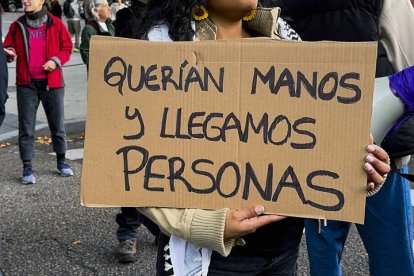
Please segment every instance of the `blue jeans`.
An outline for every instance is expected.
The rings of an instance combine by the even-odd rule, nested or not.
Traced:
[[[19,146],[20,156],[22,160],[32,160],[34,156],[35,131],[36,117],[40,101],[41,101],[44,108],[51,134],[53,149],[57,154],[61,154],[65,153],[67,148],[66,139],[66,133],[64,123],[64,88],[52,89],[47,89],[47,79],[32,79],[31,84],[27,86],[17,86],[17,100],[19,127]]]
[[[365,224],[356,226],[369,256],[369,262],[370,274],[374,276],[410,276],[414,275],[414,266],[412,242],[413,240],[412,234],[413,230],[412,225],[412,213],[410,197],[410,187],[409,182],[395,173],[390,173],[385,184],[378,194],[368,198],[366,203]],[[337,276],[342,275],[341,262],[341,257],[346,239],[351,225],[350,223],[335,221],[328,221],[327,227],[322,227],[320,235],[318,231],[316,223],[312,220],[305,220],[306,236],[310,265],[311,275],[316,276],[322,275]],[[409,170],[405,167],[400,170],[405,173]]]

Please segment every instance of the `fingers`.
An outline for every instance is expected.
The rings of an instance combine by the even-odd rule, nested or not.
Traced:
[[[279,221],[285,218],[285,217],[277,215],[265,215],[261,216],[250,219],[245,223],[249,225],[252,232],[256,231],[259,228],[273,222]]]
[[[54,68],[53,68],[47,64],[46,63],[43,67],[43,70],[50,72],[54,70]]]
[[[258,228],[272,222],[281,220],[285,218],[285,217],[277,215],[262,215],[264,212],[264,207],[259,205],[258,205],[236,211],[234,213],[235,218],[239,220],[241,224],[241,226],[245,226],[245,231],[254,232]]]
[[[370,144],[367,148],[367,152],[369,153],[366,158],[366,162],[364,165],[364,169],[368,175],[368,179],[367,190],[371,190],[374,189],[374,186],[383,184],[384,180],[384,175],[390,171],[389,158],[388,154],[379,146],[373,144],[373,137],[370,133]]]
[[[234,210],[233,213],[234,217],[241,222],[251,220],[251,221],[255,219],[260,221],[263,220],[267,221],[268,219],[275,220],[279,220],[284,218],[286,217],[275,215],[263,215],[265,210],[263,206],[259,205],[256,205],[251,207],[240,210]]]
[[[370,191],[374,190],[375,186],[374,182],[369,182],[367,185],[367,186],[366,190],[369,191]]]
[[[364,165],[370,164],[375,170],[377,172],[381,175],[387,174],[390,170],[390,164],[388,163],[388,159],[385,161],[383,161],[379,159],[375,156],[371,154],[369,154],[366,158],[366,164]]]
[[[275,215],[262,215],[264,212],[264,207],[259,205],[258,205],[240,210],[232,210],[227,213],[224,234],[224,240],[240,237],[247,234],[255,232],[258,228],[273,222],[281,220],[286,217]]]
[[[374,144],[374,139],[372,133],[370,133],[369,144],[371,144],[369,145]]]
[[[13,51],[6,49],[4,49],[4,51],[6,54],[7,55],[11,56],[15,53]]]
[[[6,49],[4,49],[5,53],[8,58],[13,59],[17,57],[17,56],[14,51]]]
[[[240,210],[234,211],[234,214],[237,219],[241,221],[247,219],[253,218],[258,216],[264,213],[264,207],[259,205],[255,205],[257,206],[251,206],[251,207]]]
[[[367,148],[368,153],[372,154],[373,155],[380,160],[388,163],[388,159],[389,157],[385,150],[380,147],[376,145],[370,144]]]
[[[382,185],[384,181],[384,176],[383,176],[385,173],[380,174],[371,164],[367,162],[367,163],[364,164],[364,169],[367,175],[370,182],[374,182],[377,185]]]
[[[375,145],[370,145],[366,148],[369,153],[366,158],[366,162],[364,165],[364,170],[366,171],[369,180],[377,185],[383,184],[384,175],[388,173],[391,170],[388,159],[388,154],[381,148]]]

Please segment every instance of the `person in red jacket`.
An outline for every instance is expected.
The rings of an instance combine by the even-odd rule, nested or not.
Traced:
[[[34,184],[36,180],[34,175],[31,162],[34,157],[35,127],[37,110],[40,102],[42,102],[48,122],[52,138],[53,148],[57,156],[57,170],[63,176],[73,176],[73,171],[65,160],[66,146],[66,133],[64,125],[64,84],[62,66],[69,60],[73,46],[68,32],[61,20],[47,12],[47,8],[43,6],[45,0],[24,0],[24,10],[25,14],[12,23],[4,42],[5,52],[9,61],[13,61],[16,57],[16,76],[19,129],[19,146],[20,156],[23,163],[23,173],[22,180],[23,184]]]

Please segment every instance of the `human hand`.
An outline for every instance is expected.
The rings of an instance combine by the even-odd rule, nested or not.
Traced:
[[[4,51],[6,55],[8,61],[10,62],[14,60],[17,56],[15,52],[16,51],[12,51],[14,50],[4,48]]]
[[[385,182],[385,178],[386,174],[390,171],[389,157],[387,153],[382,148],[378,146],[373,144],[374,143],[372,134],[370,137],[370,144],[367,148],[368,154],[366,158],[366,162],[364,165],[364,169],[368,177],[367,182],[367,191],[372,191],[376,185],[381,185]]]
[[[56,63],[52,60],[47,61],[42,67],[43,67],[43,70],[50,72],[51,72],[56,69]]]
[[[264,207],[259,205],[250,207],[240,210],[231,210],[227,212],[224,233],[224,240],[228,240],[233,238],[237,238],[247,234],[255,232],[258,228],[273,222],[282,220],[286,217],[275,215],[262,215],[264,212]]]

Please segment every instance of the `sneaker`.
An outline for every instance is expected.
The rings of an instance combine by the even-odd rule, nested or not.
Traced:
[[[77,52],[75,53],[80,52],[80,49],[79,48],[75,48],[74,47],[73,52]]]
[[[33,173],[32,168],[31,166],[28,166],[24,168],[23,173],[22,180],[22,184],[27,185],[31,184],[35,184],[36,183],[36,179]]]
[[[137,257],[135,256],[136,252],[136,246],[137,242],[134,238],[132,239],[125,240],[121,240],[120,239],[117,253],[118,255],[118,261],[121,263],[129,263],[137,261]]]
[[[73,176],[73,171],[68,164],[64,162],[60,162],[59,164],[58,162],[57,169],[59,174],[64,177]]]

